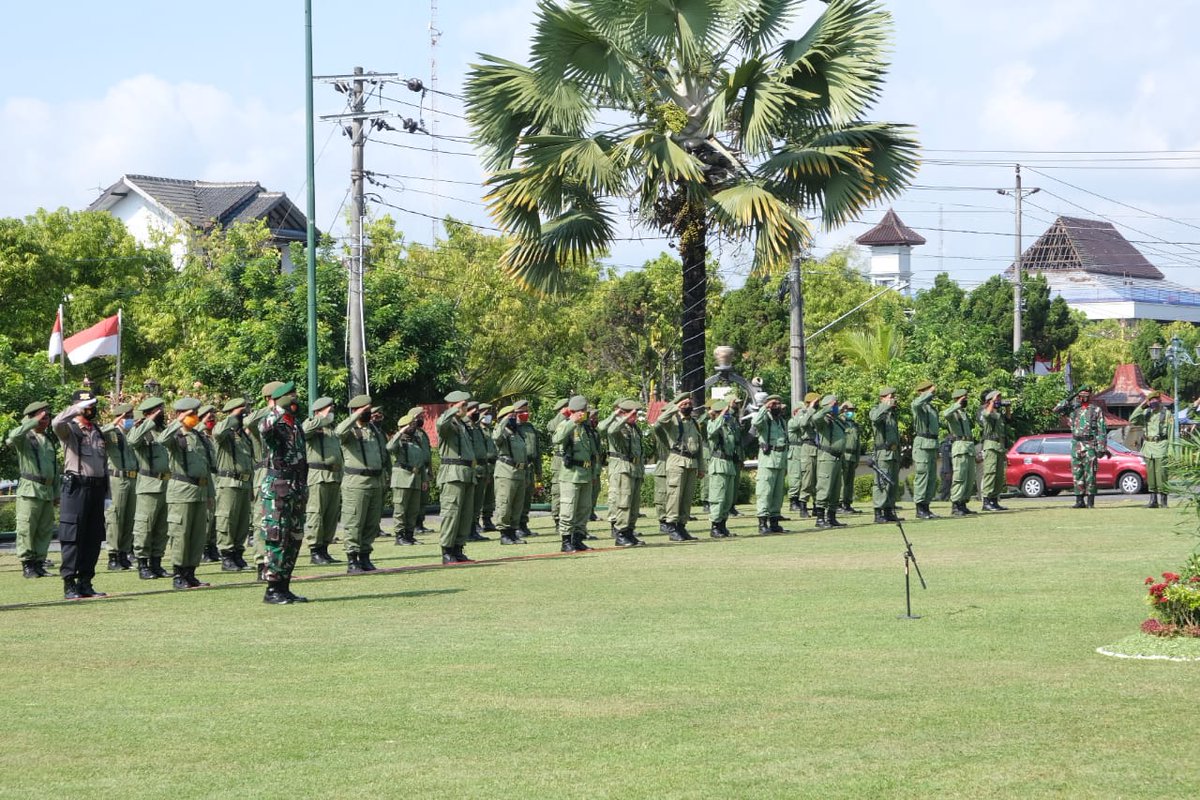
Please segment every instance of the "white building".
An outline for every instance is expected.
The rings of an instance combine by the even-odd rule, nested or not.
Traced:
[[[291,272],[294,268],[289,255],[289,243],[307,241],[307,219],[283,192],[268,192],[258,182],[210,182],[162,178],[142,175],[125,175],[88,206],[89,210],[107,211],[122,221],[133,237],[143,245],[153,246],[167,241],[176,267],[182,266],[187,244],[184,232],[189,228],[204,232],[238,222],[264,220],[281,255],[281,270]]]
[[[874,285],[897,288],[907,296],[911,295],[912,270],[911,263],[912,247],[925,244],[926,240],[903,223],[893,210],[889,209],[877,225],[856,239],[856,243],[868,247],[870,251],[870,263],[868,277]]]

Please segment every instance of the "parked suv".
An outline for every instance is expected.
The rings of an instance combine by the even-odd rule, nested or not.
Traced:
[[[1074,489],[1070,460],[1072,438],[1070,434],[1042,434],[1019,438],[1007,453],[1006,484],[1017,487],[1024,496],[1033,497]],[[1146,484],[1146,467],[1144,459],[1135,451],[1110,438],[1108,442],[1109,457],[1099,457],[1097,465],[1096,488],[1106,489],[1115,488],[1126,494],[1136,494],[1144,491]]]

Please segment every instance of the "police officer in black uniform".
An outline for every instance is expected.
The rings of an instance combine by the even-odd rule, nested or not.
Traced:
[[[105,438],[95,422],[97,412],[95,395],[90,390],[78,390],[72,394],[72,405],[57,415],[52,422],[52,428],[64,446],[64,469],[60,507],[59,539],[62,553],[61,576],[64,582],[64,599],[72,599],[105,596],[91,586],[105,533],[104,503],[108,487],[108,475]]]

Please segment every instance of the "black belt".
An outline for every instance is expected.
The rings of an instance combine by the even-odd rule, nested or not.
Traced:
[[[20,477],[25,480],[42,485],[48,485],[51,483],[51,479],[47,479],[40,476],[22,472],[20,473]]]
[[[252,475],[248,473],[243,473],[234,471],[220,470],[216,473],[219,477],[228,478],[232,478],[243,481],[247,481],[251,479]]]
[[[949,436],[949,442],[951,443],[960,442],[958,441],[968,442],[975,445],[976,441],[972,438],[965,437],[961,437]]]
[[[107,475],[97,476],[85,476],[75,472],[66,472],[63,479],[71,482],[78,483],[84,486],[99,487],[107,487],[108,479]]]
[[[344,472],[349,475],[372,477],[379,477],[382,473],[382,469],[362,469],[349,467],[345,467]]]
[[[341,471],[342,466],[340,465],[322,462],[310,462],[307,463],[309,469],[316,469],[336,472]]]
[[[607,453],[609,458],[615,459],[626,462],[632,464],[638,464],[639,462],[625,456],[619,453],[611,452]]]
[[[208,478],[198,477],[192,477],[184,474],[176,473],[172,473],[170,477],[174,480],[201,487],[206,485],[208,482]]]
[[[673,447],[669,449],[674,453],[682,456],[688,458],[694,458],[699,455],[683,448],[677,447]]]
[[[505,456],[497,456],[499,462],[500,462],[518,469],[522,469],[528,465],[524,462],[517,462],[512,458]]]
[[[138,470],[112,470],[110,473],[111,477],[132,479],[138,476]]]
[[[498,458],[499,457],[495,458],[488,458],[486,461],[487,464],[495,464]]]
[[[835,451],[830,447],[821,445],[817,445],[818,450],[822,451],[830,455],[835,457],[840,458],[844,455],[844,451]]]
[[[293,469],[278,469],[270,468],[266,470],[267,477],[276,478],[280,478],[298,480],[302,475],[301,471],[308,465],[299,465]]]
[[[716,453],[710,454],[710,458],[720,460],[731,461],[731,462],[736,460],[733,456],[729,456],[724,454]]]
[[[471,460],[449,458],[440,460],[442,465],[459,466],[468,466],[472,467],[476,466],[476,462]]]
[[[886,444],[882,445],[876,444],[873,448],[878,451],[896,452],[900,449],[898,445],[892,445]]]

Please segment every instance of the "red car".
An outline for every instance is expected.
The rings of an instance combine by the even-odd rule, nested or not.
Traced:
[[[1042,434],[1019,438],[1007,453],[1006,483],[1015,487],[1026,497],[1036,497],[1074,489],[1070,460],[1072,438],[1070,434]],[[1146,484],[1146,466],[1142,457],[1119,442],[1110,439],[1107,447],[1112,456],[1098,458],[1096,482],[1099,489],[1116,488],[1127,495],[1144,492]]]

